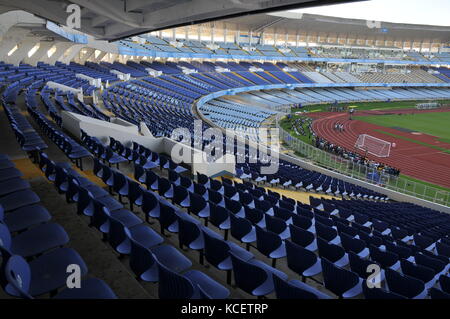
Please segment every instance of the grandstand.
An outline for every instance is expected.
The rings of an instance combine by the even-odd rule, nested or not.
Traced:
[[[294,120],[297,135],[323,138],[336,149],[354,148],[356,136],[369,136],[359,131],[358,122],[344,113],[323,111],[326,106],[361,103],[407,103],[428,106],[450,100],[449,27],[383,23],[394,31],[382,41],[359,20],[305,14],[301,20],[290,13],[263,13],[241,17],[236,15],[265,10],[266,2],[257,0],[246,6],[238,1],[220,1],[204,8],[201,19],[187,10],[185,1],[149,2],[131,1],[125,12],[105,7],[105,2],[87,1],[82,11],[90,23],[75,31],[64,24],[59,5],[79,2],[37,0],[27,8],[22,1],[0,1],[8,10],[0,14],[0,81],[1,85],[0,190],[0,299],[245,299],[250,298],[287,299],[391,299],[438,299],[450,296],[450,166],[444,164],[437,172],[418,168],[420,180],[435,184],[419,195],[420,181],[411,180],[400,186],[401,176],[371,167],[363,172],[353,160],[329,154],[286,133],[274,133],[280,119],[295,110],[303,117]],[[434,156],[420,159],[398,152],[413,149],[410,134],[396,149],[390,139],[380,147],[380,132],[356,145],[362,151],[386,159],[383,166],[404,162],[405,171],[430,160],[429,166],[440,165],[448,158],[448,141],[433,141]],[[386,110],[356,111],[362,115],[415,114],[413,110]],[[68,281],[68,266],[79,270],[81,288],[72,288]],[[368,265],[379,267],[378,288],[369,288]],[[272,10],[308,1],[279,1],[271,3]],[[418,133],[420,146],[431,143]],[[324,43],[323,30],[334,30],[328,37]],[[339,123],[344,131],[332,130]],[[341,42],[344,29],[347,41]]]

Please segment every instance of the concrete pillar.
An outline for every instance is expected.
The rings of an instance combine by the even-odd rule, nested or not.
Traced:
[[[98,63],[104,58],[107,53],[102,51],[95,59],[95,56],[92,60],[91,58],[92,62]]]
[[[86,54],[85,54],[81,57],[80,58],[80,63],[83,64],[90,58],[95,55],[95,49],[90,48],[88,49],[87,50]]]
[[[70,48],[67,51],[65,55],[60,57],[58,60],[59,61],[63,63],[68,64],[75,59],[77,55],[83,47],[85,45],[81,44],[77,44],[79,45],[74,45]]]
[[[7,54],[17,45],[18,45],[29,32],[29,30],[21,29],[11,29],[4,35],[2,40],[0,43],[0,57],[7,57]]]
[[[23,62],[34,66],[36,66],[38,62],[43,60],[48,51],[54,44],[54,42],[40,42],[40,44],[39,48],[30,58],[26,57]]]
[[[74,45],[72,42],[60,42],[56,44],[55,43],[56,50],[52,55],[51,57],[45,56],[44,62],[51,65],[54,65],[56,61],[63,56],[67,49]]]
[[[28,39],[23,41],[18,44],[18,49],[10,56],[5,59],[6,62],[17,66],[28,56],[28,52],[38,43],[39,43],[39,39],[35,38],[36,39]]]

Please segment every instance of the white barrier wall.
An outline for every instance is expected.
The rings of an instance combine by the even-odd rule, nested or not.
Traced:
[[[203,161],[206,157],[205,153],[201,151],[192,149],[190,146],[177,142],[165,137],[154,137],[143,122],[141,128],[145,135],[140,134],[138,127],[121,119],[114,118],[109,122],[104,121],[65,111],[62,114],[63,127],[73,135],[77,137],[81,137],[81,130],[106,142],[110,136],[127,146],[132,140],[158,153],[164,153],[172,156],[172,158],[176,163],[183,162],[190,164],[193,175],[197,172],[210,176],[215,176],[225,174],[235,174],[235,167],[234,158],[229,156],[225,158],[221,158],[214,162],[209,163]],[[175,146],[178,152],[173,151]]]
[[[82,79],[88,80],[90,85],[92,85],[96,87],[96,88],[100,88],[102,86],[102,82],[100,78],[95,78],[82,74],[76,74],[76,77]]]
[[[116,70],[110,70],[110,73],[116,74],[120,80],[125,81],[129,81],[131,77],[131,75],[130,74],[126,74]]]
[[[50,88],[52,88],[61,90],[65,92],[70,92],[74,93],[77,97],[79,101],[83,102],[84,101],[84,97],[82,88],[78,89],[73,88],[68,86],[57,83],[55,82],[49,81],[45,84]]]

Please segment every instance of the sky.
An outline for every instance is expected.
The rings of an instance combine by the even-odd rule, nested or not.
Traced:
[[[371,0],[352,3],[333,5],[304,9],[292,10],[294,12],[317,14],[329,16],[360,19],[389,22],[446,26],[450,26],[450,0]]]

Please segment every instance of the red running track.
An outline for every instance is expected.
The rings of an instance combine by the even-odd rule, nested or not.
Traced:
[[[309,116],[314,119],[312,127],[315,133],[319,136],[336,145],[338,145],[350,151],[357,152],[362,155],[366,155],[364,151],[355,149],[354,145],[357,139],[360,134],[368,134],[392,143],[396,143],[396,148],[391,147],[390,156],[386,158],[382,158],[368,154],[369,159],[400,169],[401,173],[409,176],[435,184],[450,188],[450,154],[423,145],[397,138],[375,131],[380,130],[441,147],[450,150],[450,144],[439,141],[437,137],[425,134],[419,135],[390,128],[376,125],[357,120],[349,120],[348,114],[342,113],[321,112],[319,113],[311,113]],[[358,112],[358,116],[368,115],[421,113],[426,112],[449,112],[450,108],[445,109],[423,110],[419,111],[415,109],[396,110],[384,111],[364,111]],[[338,132],[332,129],[337,121],[344,125],[344,132]]]

